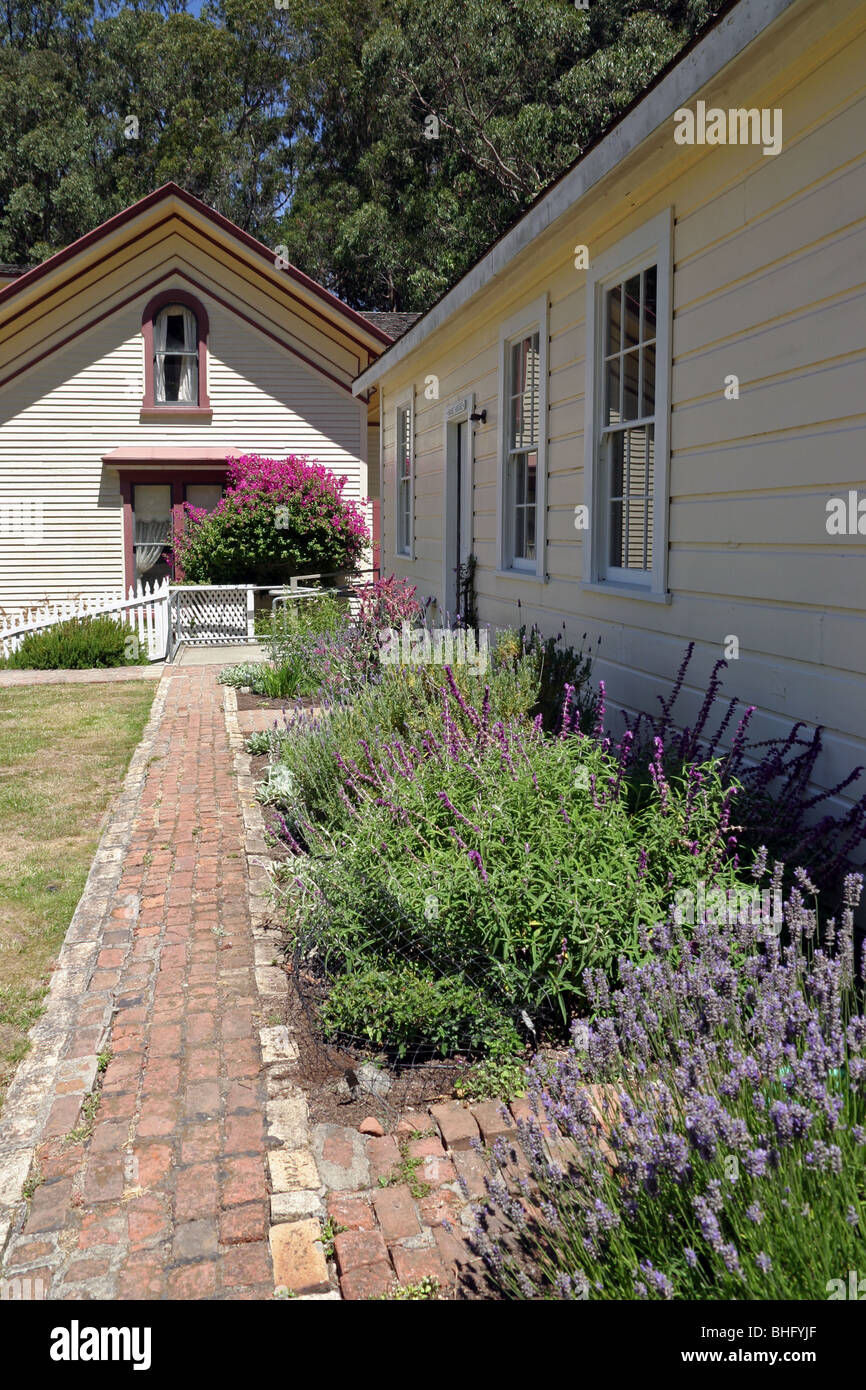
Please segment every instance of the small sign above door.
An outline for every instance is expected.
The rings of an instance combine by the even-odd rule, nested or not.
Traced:
[[[470,402],[468,397],[464,397],[459,400],[452,403],[446,408],[446,419],[451,419],[457,416],[467,413],[469,409]]]

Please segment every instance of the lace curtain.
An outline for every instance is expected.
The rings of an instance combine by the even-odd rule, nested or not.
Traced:
[[[134,548],[136,577],[139,578],[151,570],[158,561],[163,550],[168,543],[169,522],[162,520],[136,521],[135,530],[135,543]]]
[[[197,325],[195,316],[191,310],[178,305],[170,305],[160,311],[154,322],[154,399],[158,402],[166,402],[165,356],[180,355],[180,370],[177,400],[186,403],[195,403],[197,399]],[[168,341],[168,317],[182,318],[183,344],[175,340]]]

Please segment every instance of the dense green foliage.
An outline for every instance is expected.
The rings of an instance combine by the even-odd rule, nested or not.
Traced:
[[[198,17],[186,12],[184,0],[109,0],[97,9],[95,0],[10,0],[0,15],[0,115],[5,133],[0,158],[0,261],[36,263],[168,180],[175,181],[272,246],[286,246],[293,262],[357,307],[423,310],[591,142],[719,7],[718,0],[594,0],[586,12],[564,0],[348,0],[207,0]]]
[[[185,582],[197,584],[228,584],[237,583],[278,584],[300,573],[330,573],[353,568],[370,536],[359,504],[343,497],[346,478],[336,476],[322,464],[293,454],[282,460],[252,454],[227,459],[226,488],[216,508],[209,512],[185,503],[183,520],[174,537],[174,556]]]
[[[268,652],[268,663],[243,663],[221,669],[219,678],[222,683],[238,687],[249,687],[253,693],[272,698],[289,699],[316,695],[331,676],[332,659],[337,645],[335,640],[346,624],[346,600],[332,591],[323,590],[319,596],[286,602],[270,612],[259,614],[256,620],[256,636]]]
[[[586,1002],[584,972],[592,968],[612,977],[617,958],[641,959],[641,927],[665,919],[673,890],[696,890],[700,882],[735,884],[732,868],[725,868],[726,792],[711,765],[677,781],[647,780],[623,772],[620,760],[590,737],[573,732],[551,740],[534,724],[506,728],[473,710],[464,718],[469,734],[451,727],[447,693],[443,736],[425,738],[423,755],[397,743],[348,765],[344,793],[353,809],[337,832],[301,820],[310,853],[293,867],[307,894],[306,929],[338,980],[325,1012],[328,1024],[386,1047],[404,1041],[402,997],[421,999],[447,982],[447,998],[462,999],[457,980],[469,982],[481,1014],[532,1018],[537,1033],[561,1029]],[[448,1016],[451,1033],[443,1025],[444,1001],[436,999],[436,1009],[413,1017],[436,1050],[476,1048],[491,1029],[461,1031],[463,1008]]]
[[[318,716],[299,714],[290,717],[284,733],[276,739],[281,759],[294,774],[305,813],[332,827],[342,825],[348,811],[343,789],[345,766],[364,758],[369,748],[378,756],[393,739],[402,739],[411,744],[422,739],[428,731],[442,732],[441,685],[445,677],[441,666],[383,666],[376,679],[361,686],[350,700],[336,699]],[[485,684],[489,684],[491,703],[502,719],[526,717],[537,701],[540,682],[540,656],[537,649],[520,658],[521,646],[516,633],[507,630],[497,634],[491,653],[490,669],[481,676],[464,666],[454,668],[454,676],[463,694],[481,703]],[[458,722],[466,720],[458,706],[454,713]]]
[[[131,630],[125,623],[106,615],[72,618],[39,632],[27,633],[17,651],[0,661],[0,667],[7,669],[82,669],[147,664],[147,655],[140,650],[138,642]]]

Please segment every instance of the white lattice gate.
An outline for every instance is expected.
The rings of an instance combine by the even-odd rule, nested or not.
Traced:
[[[254,641],[254,586],[225,586],[179,586],[171,589],[172,652],[181,643],[196,645],[215,645]]]

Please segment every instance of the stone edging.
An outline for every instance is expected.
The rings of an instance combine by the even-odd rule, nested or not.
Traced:
[[[146,727],[132,757],[121,789],[110,804],[104,816],[99,841],[83,891],[72,918],[54,968],[43,1014],[30,1031],[31,1048],[18,1066],[0,1114],[0,1266],[8,1237],[21,1228],[27,1212],[24,1188],[55,1103],[77,1100],[79,1108],[94,1087],[98,1072],[98,1058],[109,1034],[114,1008],[114,994],[107,992],[102,997],[87,991],[100,951],[104,931],[118,927],[109,914],[117,905],[129,907],[130,917],[138,911],[139,902],[135,894],[123,900],[116,897],[134,822],[166,700],[168,680],[159,680]],[[80,1024],[81,1011],[87,1005],[89,1027],[101,1028],[100,1041],[92,1054],[64,1059],[70,1040]],[[65,1127],[74,1129],[77,1119]]]
[[[324,1191],[314,1153],[306,1097],[296,1078],[298,1047],[287,1024],[263,1027],[260,1032],[263,1067],[267,1074],[268,1098],[266,1111],[270,1197],[270,1242],[275,1288],[289,1290],[300,1300],[340,1300],[335,1266],[325,1260],[320,1220],[325,1216]],[[272,901],[269,886],[275,860],[268,853],[262,809],[254,797],[255,785],[250,757],[239,725],[236,691],[230,686],[224,687],[225,722],[234,765],[243,820],[251,926],[254,941],[255,977],[263,1014],[277,1010],[286,1018],[289,982],[283,969],[274,963],[282,947],[280,930],[269,924]]]

